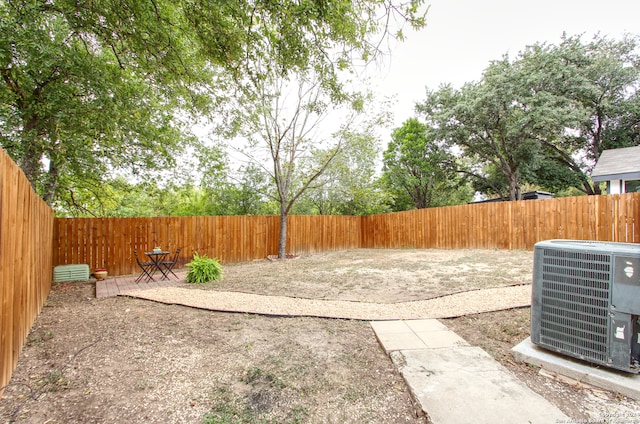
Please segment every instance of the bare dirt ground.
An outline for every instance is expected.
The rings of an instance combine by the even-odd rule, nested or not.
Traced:
[[[33,327],[13,377],[0,402],[0,421],[28,423],[140,423],[144,422],[205,423],[425,423],[404,382],[381,349],[367,321],[299,317],[289,318],[208,311],[124,297],[95,299],[94,283],[55,283],[49,298]],[[449,251],[427,250],[357,250],[306,255],[290,261],[260,261],[226,265],[224,281],[192,288],[323,299],[387,303],[425,299],[462,291],[518,284],[530,284],[533,253],[525,251],[470,250]],[[482,347],[527,384],[574,419],[594,422],[629,423],[639,418],[640,403],[615,394],[542,376],[535,368],[514,361],[510,349],[529,335],[529,308],[524,308],[441,320],[473,345]]]

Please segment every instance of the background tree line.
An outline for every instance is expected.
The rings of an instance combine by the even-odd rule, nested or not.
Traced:
[[[446,84],[435,90],[427,90],[425,100],[416,105],[416,116],[408,119],[393,131],[384,152],[374,133],[351,135],[355,142],[337,156],[314,187],[303,195],[291,212],[302,214],[368,214],[467,203],[477,195],[518,199],[524,191],[535,190],[549,191],[559,195],[601,194],[601,187],[592,183],[589,175],[603,149],[640,145],[640,66],[637,37],[629,36],[620,41],[597,36],[587,42],[579,36],[564,36],[558,45],[538,44],[528,47],[513,60],[505,57],[489,64],[479,81],[468,83],[458,90]],[[205,213],[242,214],[277,213],[277,204],[266,197],[271,187],[268,175],[255,168],[242,168],[242,181],[216,181],[201,198],[213,206]],[[179,190],[206,190],[207,184],[183,187]],[[253,201],[241,200],[232,193],[242,193]],[[181,212],[164,209],[160,213],[173,214]],[[226,192],[229,203],[218,200]],[[251,205],[249,209],[238,209],[234,205]]]
[[[417,29],[425,23],[420,1],[354,1],[348,0],[271,2],[235,0],[223,4],[207,1],[21,1],[0,1],[0,145],[16,160],[41,196],[63,216],[103,216],[278,214],[366,214],[465,203],[477,196],[518,198],[524,190],[539,189],[565,195],[600,193],[601,188],[589,181],[590,172],[603,149],[640,145],[640,115],[638,38],[630,35],[621,40],[564,36],[557,45],[543,43],[530,46],[513,58],[504,57],[489,64],[479,80],[457,89],[449,85],[426,90],[425,100],[416,105],[416,113],[386,139],[379,135],[390,126],[389,107],[351,84],[354,65],[374,60],[384,37],[402,38],[401,29],[387,27],[391,14]],[[343,119],[330,132],[316,133],[335,109]],[[211,137],[194,136],[195,124],[209,124]],[[293,93],[295,108],[286,101],[286,93]]]

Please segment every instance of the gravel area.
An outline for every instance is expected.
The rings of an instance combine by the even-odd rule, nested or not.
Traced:
[[[167,287],[127,292],[128,296],[169,304],[174,304],[216,311],[253,313],[265,315],[286,316],[303,316],[366,320],[418,319],[433,318],[452,318],[467,315],[529,306],[531,299],[531,285],[518,285],[461,292],[425,300],[393,303],[379,303],[299,298],[292,297],[259,295],[247,293],[220,291],[202,291],[176,287]]]

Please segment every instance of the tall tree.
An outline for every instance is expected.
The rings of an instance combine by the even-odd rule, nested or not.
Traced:
[[[480,82],[465,84],[459,91],[445,85],[436,91],[428,91],[426,101],[416,107],[424,114],[430,126],[437,129],[437,138],[452,146],[457,146],[473,165],[459,170],[474,178],[483,180],[489,186],[492,180],[481,172],[489,165],[500,171],[507,183],[509,199],[520,200],[521,192],[520,188],[540,166],[544,156],[540,140],[560,133],[576,119],[571,102],[563,97],[541,90],[536,92],[536,87],[531,85],[525,69],[513,65],[505,56],[502,60],[494,62],[486,69]],[[501,194],[498,187],[493,187],[497,194]]]
[[[87,181],[98,185],[104,175],[119,171],[139,173],[172,165],[175,158],[192,139],[183,118],[195,112],[218,112],[236,88],[261,75],[252,64],[260,62],[260,68],[283,72],[326,65],[326,82],[338,96],[341,88],[333,76],[355,54],[368,58],[378,49],[372,35],[383,37],[388,28],[379,15],[400,15],[414,25],[420,26],[425,22],[419,14],[420,0],[411,0],[406,3],[349,0],[309,1],[232,0],[222,3],[212,0],[93,0],[8,0],[0,2],[0,144],[21,166],[33,185],[48,202],[54,203],[63,191],[71,192]],[[264,50],[265,43],[273,45],[276,49]]]
[[[581,36],[569,37],[565,35],[558,45],[538,44],[530,47],[523,52],[516,63],[529,77],[528,81],[536,90],[557,98],[561,97],[572,105],[571,112],[575,119],[567,123],[568,130],[555,132],[539,139],[546,152],[546,159],[538,173],[537,181],[561,189],[572,185],[587,194],[600,194],[600,187],[589,179],[589,175],[603,150],[640,144],[640,57],[638,37],[626,36],[621,40],[613,40],[598,35],[588,42],[584,42]]]
[[[250,143],[249,149],[244,152],[252,161],[268,170],[275,187],[275,199],[279,205],[280,227],[278,250],[278,258],[286,257],[286,241],[288,216],[296,202],[307,190],[318,187],[321,182],[320,177],[342,150],[346,141],[342,132],[338,131],[332,134],[323,130],[323,125],[330,112],[334,112],[336,107],[318,74],[312,71],[298,73],[293,80],[275,75],[269,75],[265,79],[255,80],[254,87],[258,93],[256,107],[249,107],[246,111],[246,120],[243,130]],[[320,160],[311,161],[312,151],[324,145],[323,156]],[[352,114],[357,114],[362,106],[357,102]],[[343,128],[353,121],[347,118],[347,123],[343,123]],[[266,150],[267,160],[260,154]],[[346,105],[345,113],[350,113]],[[304,166],[312,162],[313,166]]]
[[[368,62],[380,52],[380,42],[389,35],[391,18],[399,18],[417,28],[423,26],[424,18],[418,16],[421,0],[412,0],[399,7],[392,2],[337,0],[333,2],[300,2],[293,0],[287,7],[298,13],[325,19],[322,25],[312,24],[302,31],[293,27],[288,13],[265,16],[258,14],[256,29],[270,33],[253,40],[255,55],[251,59],[238,86],[240,96],[237,107],[231,109],[227,135],[244,134],[251,142],[251,151],[245,153],[264,166],[264,159],[256,158],[257,146],[266,147],[280,215],[280,230],[277,257],[284,258],[286,254],[287,217],[298,200],[305,192],[321,183],[319,178],[344,147],[346,140],[343,132],[332,132],[328,127],[320,128],[328,115],[344,112],[341,123],[343,129],[350,124],[350,117],[361,112],[365,96],[351,92],[346,74],[353,72],[355,63]],[[310,167],[305,167],[313,150],[324,150],[325,157]],[[293,50],[283,49],[283,37],[301,42]],[[330,31],[334,25],[337,33]],[[379,37],[372,43],[372,37]]]
[[[601,190],[588,177],[603,149],[637,145],[640,141],[640,58],[637,38],[629,36],[618,42],[597,35],[590,43],[583,43],[580,37],[564,37],[559,45],[538,44],[528,48],[512,62],[506,57],[489,65],[479,82],[467,84],[458,91],[446,86],[428,93],[426,101],[417,107],[437,130],[439,138],[459,147],[473,166],[460,170],[483,182],[477,186],[490,187],[494,193],[514,199],[519,198],[520,187],[525,181],[548,189],[563,190],[573,186],[587,194],[598,194]],[[508,193],[501,193],[501,178],[496,178],[495,170],[500,172],[508,188]]]
[[[157,11],[163,16],[157,16],[152,5],[141,2],[124,3],[99,16],[95,9],[100,6],[99,2],[87,4],[81,9],[71,1],[16,1],[0,2],[0,101],[0,143],[20,165],[30,181],[46,201],[52,203],[72,197],[74,188],[99,184],[105,174],[123,166],[135,172],[172,166],[173,157],[189,139],[174,113],[179,107],[178,98],[188,99],[189,90],[182,86],[181,78],[187,72],[178,68],[182,60],[191,63],[190,74],[206,75],[202,62],[184,50],[184,56],[178,56],[176,50],[165,48],[165,43],[185,42],[183,35],[170,25],[159,30],[157,21],[173,18],[168,10]],[[132,61],[134,57],[144,57],[146,61]],[[126,27],[136,21],[136,28]],[[150,40],[144,43],[143,33]]]

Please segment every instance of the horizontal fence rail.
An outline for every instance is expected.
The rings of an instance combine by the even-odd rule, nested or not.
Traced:
[[[32,189],[25,175],[4,151],[0,147],[0,397],[4,388],[9,382],[28,334],[50,291],[52,276],[52,239],[54,216],[52,209],[42,201]]]
[[[450,249],[474,248],[531,249],[537,241],[557,238],[640,243],[640,192],[620,195],[590,196],[509,202],[483,203],[426,209],[363,217],[343,216],[289,216],[287,245],[289,253],[300,254],[357,248],[427,248]],[[80,263],[89,264],[91,269],[106,268],[110,275],[124,275],[138,272],[132,250],[142,253],[157,246],[170,251],[181,248],[181,264],[188,262],[195,252],[216,258],[225,263],[262,259],[277,252],[279,216],[215,216],[206,217],[108,218],[61,218],[55,220],[53,261],[55,265]]]

